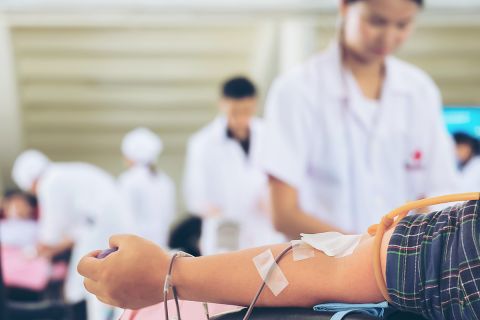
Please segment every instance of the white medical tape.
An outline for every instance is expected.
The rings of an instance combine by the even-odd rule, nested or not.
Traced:
[[[291,242],[293,254],[293,260],[296,261],[300,261],[305,260],[311,258],[315,256],[314,249],[314,248],[305,242],[301,240],[292,240]]]
[[[273,257],[272,251],[269,249],[253,258],[253,261],[256,267],[258,272],[263,280],[275,296],[277,296],[289,285],[288,281]]]
[[[310,234],[301,234],[302,240],[314,248],[325,253],[326,255],[339,258],[351,255],[359,244],[364,235],[346,235],[336,232],[324,232],[326,233]]]
[[[172,286],[171,285],[171,275],[166,275],[166,277],[164,283],[164,294],[167,294],[169,290]]]

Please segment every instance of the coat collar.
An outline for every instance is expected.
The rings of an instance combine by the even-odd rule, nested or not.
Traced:
[[[323,83],[325,84],[325,89],[331,94],[339,98],[348,99],[348,93],[346,85],[345,72],[342,61],[341,47],[338,41],[334,41],[324,53],[324,63],[316,67],[324,69],[318,71],[322,72],[326,78],[327,77]],[[387,57],[385,62],[386,66],[386,75],[383,88],[383,92],[394,93],[407,93],[412,89],[411,85],[403,76],[404,72],[402,62],[392,56]]]

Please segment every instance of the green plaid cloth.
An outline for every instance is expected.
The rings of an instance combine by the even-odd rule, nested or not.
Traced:
[[[393,302],[393,306],[401,310],[417,313],[429,319],[480,319],[480,238],[479,201],[471,201],[426,215],[412,215],[402,219],[395,229],[389,244],[387,256],[387,268],[386,277],[389,294]]]

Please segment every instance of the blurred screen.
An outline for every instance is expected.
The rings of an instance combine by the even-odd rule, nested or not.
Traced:
[[[448,130],[451,134],[458,132],[463,132],[471,135],[475,137],[480,139],[480,106],[465,107],[461,106],[445,106],[443,112],[446,123]]]

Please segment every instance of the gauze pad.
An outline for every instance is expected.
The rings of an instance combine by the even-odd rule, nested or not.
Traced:
[[[326,233],[308,234],[301,234],[302,240],[314,248],[325,253],[326,255],[339,258],[347,256],[352,254],[362,239],[363,235],[346,235],[336,232],[324,232]]]
[[[272,251],[269,249],[253,258],[253,261],[261,277],[266,284],[275,296],[277,296],[289,285],[288,281],[273,257]]]

